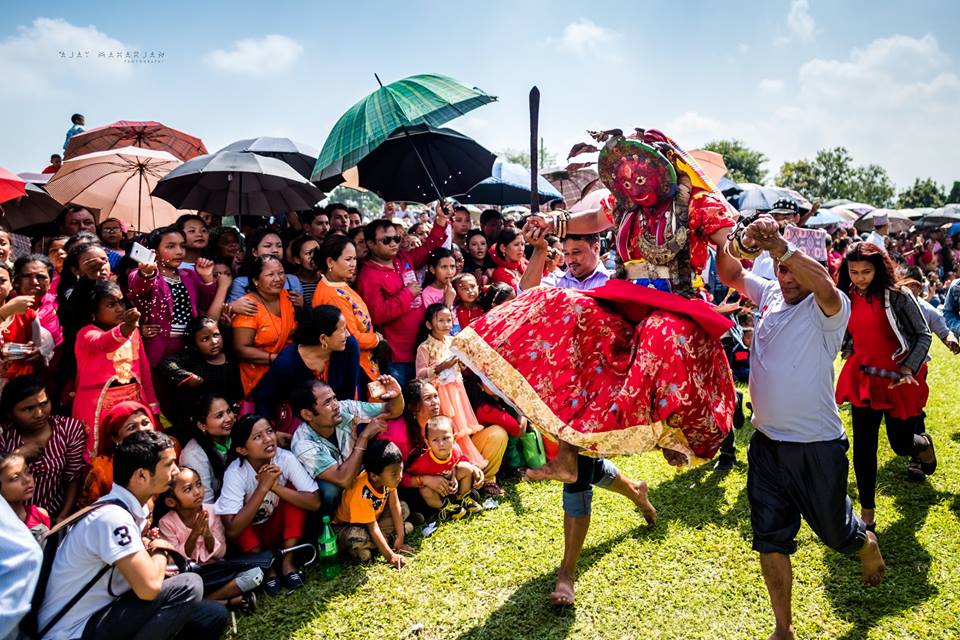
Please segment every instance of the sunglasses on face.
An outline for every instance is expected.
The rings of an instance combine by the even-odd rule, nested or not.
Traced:
[[[387,245],[400,242],[400,236],[385,236],[382,238],[378,239],[378,242],[384,245]]]

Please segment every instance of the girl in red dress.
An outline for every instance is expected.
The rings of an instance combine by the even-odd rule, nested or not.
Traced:
[[[936,459],[931,436],[924,432],[923,411],[929,392],[926,382],[927,367],[925,363],[931,343],[931,334],[917,302],[908,289],[895,286],[894,265],[885,251],[868,242],[859,242],[849,249],[840,268],[838,287],[851,297],[851,315],[842,352],[846,360],[838,380],[836,395],[837,404],[850,401],[853,432],[853,463],[861,502],[862,518],[870,530],[875,530],[875,502],[879,424],[884,420],[889,443],[896,454],[913,456],[907,476],[921,480],[936,469]]]

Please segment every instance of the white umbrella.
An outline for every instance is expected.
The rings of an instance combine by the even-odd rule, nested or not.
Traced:
[[[82,155],[63,162],[61,167],[45,186],[48,193],[60,202],[76,204],[101,210],[99,219],[117,218],[138,231],[145,232],[171,224],[183,213],[164,200],[150,196],[160,178],[184,163],[168,152],[136,147],[125,147]]]
[[[913,221],[903,212],[899,210],[887,209],[875,209],[865,215],[855,223],[855,227],[860,231],[870,231],[874,229],[874,224],[873,220],[875,216],[886,214],[890,227],[889,231],[895,233],[902,231],[907,231],[913,227]]]

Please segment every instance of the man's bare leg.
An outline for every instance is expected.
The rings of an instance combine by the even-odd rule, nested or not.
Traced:
[[[564,483],[572,483],[577,481],[577,457],[579,453],[579,448],[564,441],[560,441],[559,449],[557,455],[554,459],[538,469],[527,469],[525,478],[530,481],[555,480]]]
[[[558,573],[555,589],[549,596],[551,604],[562,606],[574,605],[575,593],[576,567],[582,550],[589,527],[591,516],[572,516],[564,514],[564,557]]]
[[[866,585],[871,586],[879,585],[885,579],[885,564],[880,551],[876,535],[872,532],[866,531],[867,541],[858,552],[861,563],[863,580]]]
[[[791,601],[792,593],[792,570],[790,556],[779,553],[760,553],[760,561],[762,572],[768,591],[775,619],[775,630],[768,640],[794,640],[795,636],[792,621]]]
[[[646,482],[642,481],[631,481],[618,469],[617,475],[611,484],[604,488],[624,496],[634,503],[641,511],[648,525],[654,525],[657,517],[657,511],[650,501],[648,495],[648,490]]]

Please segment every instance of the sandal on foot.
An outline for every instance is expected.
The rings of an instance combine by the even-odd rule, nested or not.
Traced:
[[[937,467],[937,460],[932,437],[929,433],[924,433],[920,436],[926,439],[928,443],[928,447],[919,453],[929,452],[933,457],[933,462],[924,462],[920,459],[920,466],[924,474],[928,476],[933,474]]]
[[[265,594],[269,596],[278,596],[282,590],[280,580],[276,576],[272,576],[263,581],[263,589]]]
[[[924,482],[926,477],[922,465],[918,459],[914,457],[908,465],[906,475],[908,481],[917,483]]]
[[[302,572],[294,571],[283,576],[282,582],[285,587],[290,590],[298,589],[304,587],[304,576]]]

